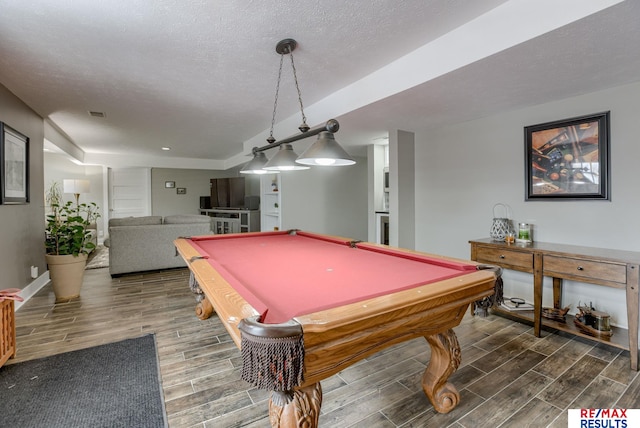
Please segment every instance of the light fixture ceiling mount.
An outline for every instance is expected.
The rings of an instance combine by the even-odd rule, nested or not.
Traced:
[[[290,53],[294,51],[297,46],[297,44],[296,40],[289,38],[285,39],[284,39],[277,43],[276,48],[276,52],[281,55],[289,54]]]

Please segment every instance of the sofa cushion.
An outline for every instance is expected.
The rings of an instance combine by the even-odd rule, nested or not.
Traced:
[[[164,217],[163,224],[184,224],[205,223],[210,223],[210,217],[201,215],[171,215]]]
[[[162,224],[162,216],[143,216],[141,217],[135,217],[115,218],[109,219],[109,227],[114,226],[130,226],[149,225]]]

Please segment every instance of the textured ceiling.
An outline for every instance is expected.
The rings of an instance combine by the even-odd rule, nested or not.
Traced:
[[[155,166],[174,158],[193,161],[194,167],[202,167],[204,160],[231,164],[255,145],[262,145],[271,122],[279,58],[274,49],[279,40],[290,37],[299,41],[294,57],[308,121],[311,127],[336,116],[342,127],[336,138],[353,154],[362,154],[362,148],[391,128],[416,131],[640,80],[640,7],[637,1],[590,1],[422,0],[324,0],[306,1],[120,0],[98,1],[56,0],[1,0],[0,5],[0,82],[65,134],[93,160],[118,155],[142,166]],[[296,94],[289,65],[286,61],[278,102],[276,139],[294,134],[300,121]],[[106,118],[90,117],[89,111],[105,112]],[[172,147],[168,154],[159,150],[164,146]]]

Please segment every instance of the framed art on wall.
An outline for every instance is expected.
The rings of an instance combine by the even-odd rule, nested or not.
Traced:
[[[25,204],[29,202],[29,140],[27,137],[5,124],[0,122],[0,202],[3,204]]]
[[[609,135],[609,111],[596,114],[534,125],[525,127],[525,146],[526,200],[610,200]]]

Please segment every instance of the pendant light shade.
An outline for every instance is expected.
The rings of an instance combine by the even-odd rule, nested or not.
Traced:
[[[247,163],[239,172],[243,174],[266,174],[268,171],[262,168],[268,162],[266,155],[262,152],[255,152],[252,160]],[[272,172],[277,172],[276,170]]]
[[[296,162],[298,155],[294,152],[291,144],[281,144],[277,154],[263,166],[263,169],[269,171],[279,171],[302,170],[309,169],[309,166],[298,164]]]
[[[343,166],[352,165],[356,163],[340,145],[336,141],[333,133],[326,131],[319,132],[318,138],[315,143],[306,150],[295,162],[305,165]]]

